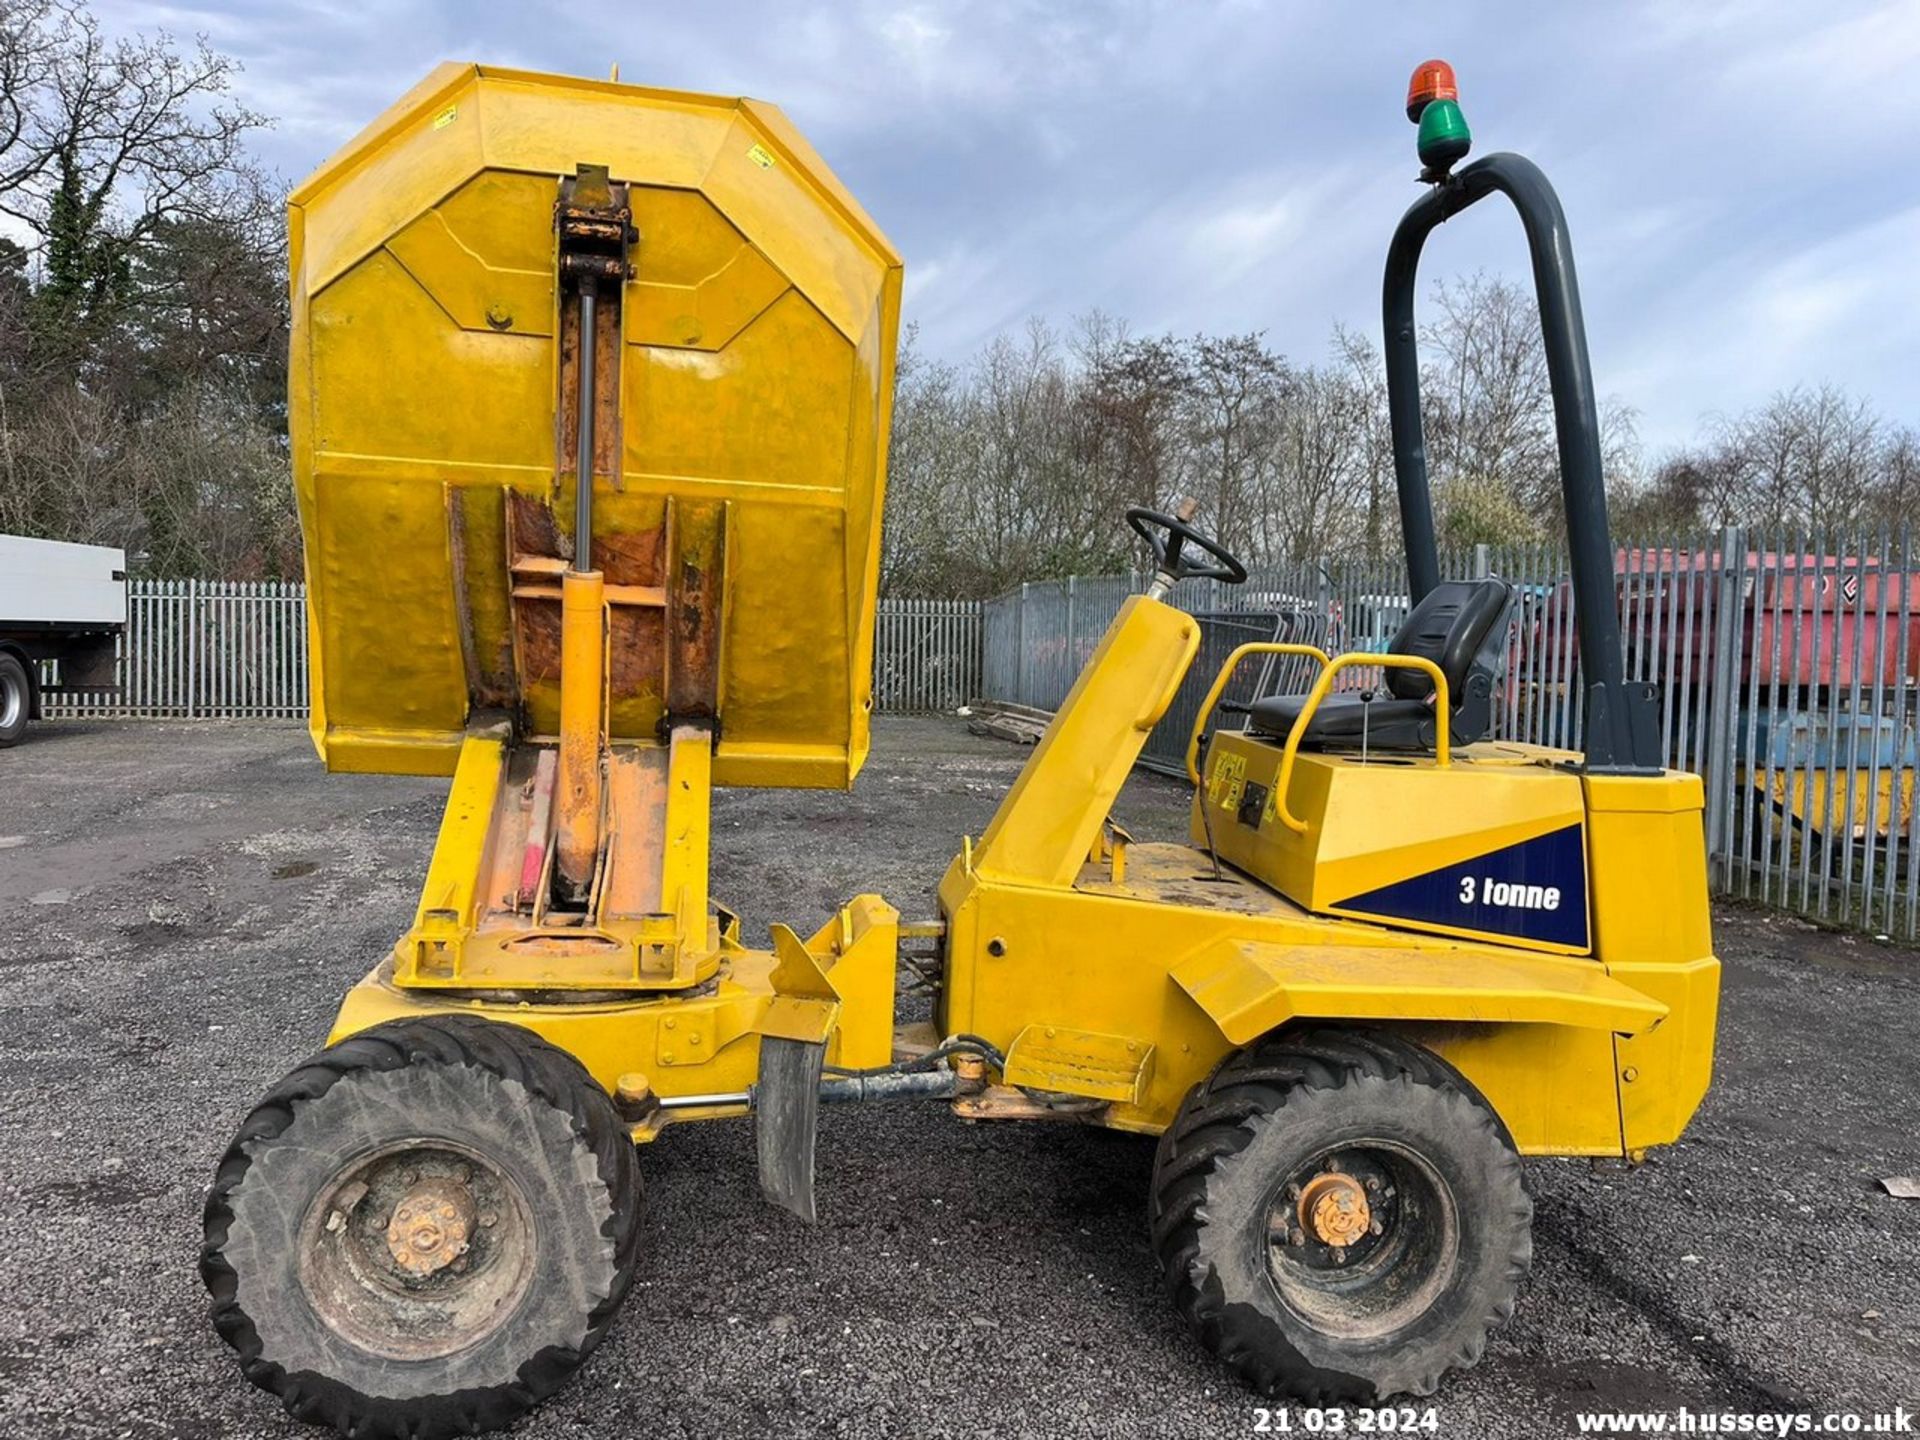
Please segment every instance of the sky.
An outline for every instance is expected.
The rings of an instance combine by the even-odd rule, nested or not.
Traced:
[[[906,257],[906,311],[928,353],[957,361],[1036,314],[1061,323],[1095,308],[1126,320],[1135,333],[1258,332],[1293,360],[1323,360],[1336,321],[1378,336],[1380,268],[1395,222],[1420,189],[1404,93],[1413,66],[1432,55],[1454,63],[1477,155],[1504,148],[1531,156],[1557,185],[1572,231],[1598,389],[1632,407],[1651,455],[1685,442],[1715,412],[1737,412],[1794,383],[1845,385],[1901,424],[1920,423],[1920,185],[1909,144],[1920,138],[1920,2],[1700,0],[1389,4],[1382,0],[975,0],[625,0],[604,4],[451,0],[93,0],[108,28],[200,32],[244,64],[238,96],[278,122],[256,148],[290,182],[300,178],[443,58],[598,76],[767,99],[782,106]],[[1484,270],[1530,284],[1519,223],[1492,198],[1447,225],[1427,244],[1422,279]]]

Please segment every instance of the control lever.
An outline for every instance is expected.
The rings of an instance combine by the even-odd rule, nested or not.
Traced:
[[[1362,712],[1362,764],[1367,763],[1368,756],[1370,721],[1370,708],[1376,693],[1371,687],[1360,690],[1359,695]]]

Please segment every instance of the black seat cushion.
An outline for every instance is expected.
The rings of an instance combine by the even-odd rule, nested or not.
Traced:
[[[1387,649],[1393,654],[1419,656],[1433,661],[1445,675],[1455,719],[1468,696],[1470,672],[1481,649],[1500,638],[1491,634],[1512,603],[1513,588],[1497,578],[1442,583],[1427,594],[1403,622]],[[1301,743],[1309,747],[1358,745],[1363,741],[1383,749],[1424,750],[1434,744],[1432,701],[1434,686],[1429,674],[1409,668],[1388,668],[1370,703],[1362,700],[1359,691],[1328,695],[1316,710]],[[1285,739],[1304,708],[1306,695],[1290,694],[1261,698],[1249,708],[1250,728],[1258,733]],[[1475,691],[1480,698],[1457,741],[1470,744],[1485,723],[1484,693],[1491,689],[1484,675]]]
[[[1393,748],[1421,745],[1417,737],[1424,722],[1431,720],[1432,709],[1425,701],[1402,699],[1377,692],[1369,708],[1355,691],[1328,695],[1317,709],[1302,743],[1323,745],[1360,744],[1364,730],[1369,741]],[[1298,719],[1308,697],[1304,694],[1270,696],[1254,703],[1249,710],[1251,730],[1285,739]],[[1405,736],[1402,746],[1394,746],[1396,738]]]
[[[1505,614],[1513,593],[1506,583],[1496,578],[1476,581],[1455,581],[1438,583],[1409,614],[1387,648],[1391,654],[1423,657],[1435,662],[1447,679],[1451,699],[1457,705],[1462,696],[1469,668],[1489,630]],[[1434,688],[1429,676],[1411,668],[1395,668],[1385,672],[1385,685],[1397,698],[1425,700],[1431,696]]]

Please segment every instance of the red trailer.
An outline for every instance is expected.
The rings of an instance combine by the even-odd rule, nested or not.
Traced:
[[[1890,828],[1906,832],[1912,822],[1915,740],[1910,687],[1920,666],[1920,573],[1883,564],[1879,557],[1749,549],[1729,574],[1720,549],[1622,548],[1615,552],[1615,579],[1628,676],[1664,687],[1670,763],[1699,767],[1708,761],[1709,686],[1723,677],[1733,678],[1729,738],[1736,785],[1756,787],[1779,822],[1762,826],[1753,841],[1771,844],[1791,827],[1823,842],[1831,860],[1840,845],[1884,841]],[[1571,717],[1561,714],[1571,694],[1577,644],[1568,579],[1521,588],[1523,607],[1513,664],[1512,724],[1553,736],[1570,735]],[[1730,586],[1738,612],[1730,635],[1723,612]],[[1732,660],[1716,662],[1715,649],[1724,635],[1733,642]]]
[[[1735,582],[1741,611],[1736,640],[1737,676],[1743,700],[1757,681],[1763,701],[1774,688],[1819,692],[1834,684],[1849,690],[1857,678],[1863,689],[1913,680],[1920,667],[1920,573],[1885,568],[1877,556],[1839,556],[1748,550]],[[1710,673],[1722,591],[1722,551],[1624,547],[1616,551],[1615,572],[1628,674],[1667,684],[1703,682]],[[1535,588],[1522,619],[1526,655],[1577,655],[1577,637],[1569,618],[1572,595],[1568,579]]]
[[[1748,551],[1739,581],[1742,614],[1737,646],[1743,690],[1751,684],[1756,670],[1763,695],[1771,686],[1816,690],[1832,686],[1890,684],[1912,679],[1920,656],[1920,574],[1883,568],[1879,557]],[[1719,581],[1719,553],[1698,553],[1691,557],[1691,577],[1678,575],[1674,551],[1622,550],[1616,569],[1623,601],[1631,601],[1636,589],[1660,585],[1662,576],[1696,587],[1693,626],[1687,640],[1694,647],[1695,675],[1704,652],[1699,591]]]

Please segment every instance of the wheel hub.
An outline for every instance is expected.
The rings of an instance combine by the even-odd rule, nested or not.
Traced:
[[[509,1172],[470,1147],[433,1139],[402,1139],[357,1157],[317,1193],[302,1223],[298,1273],[306,1301],[323,1325],[363,1351],[401,1361],[432,1359],[465,1350],[510,1322],[533,1280],[538,1242],[527,1198]]]
[[[1302,1187],[1296,1204],[1300,1226],[1315,1235],[1322,1244],[1343,1250],[1368,1234],[1373,1217],[1364,1189],[1352,1176],[1329,1170],[1316,1175]]]
[[[387,1246],[395,1263],[410,1276],[423,1279],[462,1261],[469,1247],[476,1219],[473,1197],[468,1186],[451,1177],[437,1176],[416,1182],[394,1207],[386,1231]]]
[[[1451,1188],[1428,1159],[1402,1140],[1354,1136],[1306,1161],[1273,1191],[1268,1204],[1268,1273],[1284,1306],[1323,1333],[1353,1339],[1391,1335],[1421,1312],[1455,1272],[1459,1249],[1459,1219]]]

